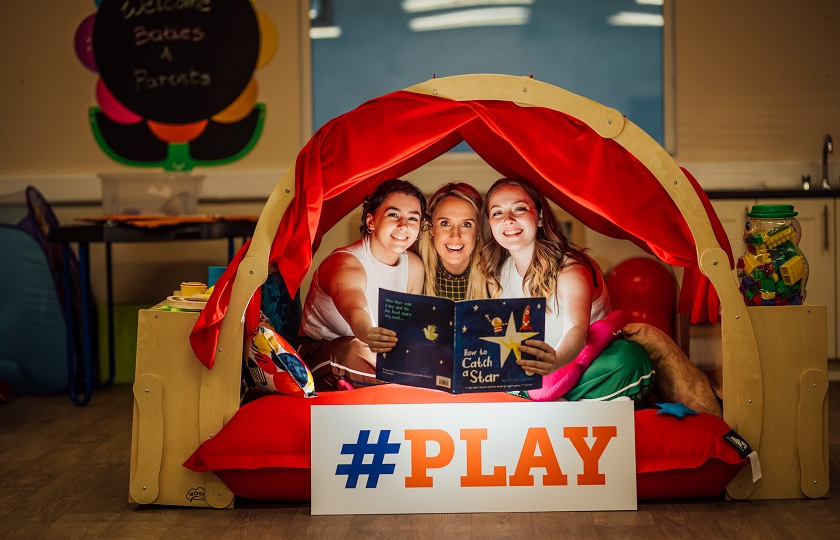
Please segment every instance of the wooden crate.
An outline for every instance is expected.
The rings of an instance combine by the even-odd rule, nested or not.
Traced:
[[[188,341],[190,332],[197,319],[197,312],[172,312],[156,307],[139,311],[130,473],[129,501],[135,503],[224,508],[233,506],[234,494],[212,473],[195,473],[183,467],[183,463],[203,441],[215,434],[232,416],[238,408],[241,364],[233,361],[234,356],[219,357],[212,370],[206,369],[195,357]]]
[[[760,364],[760,374],[745,373],[736,369],[737,357],[724,364],[724,411],[726,422],[735,429],[743,425],[760,425],[760,440],[749,442],[759,455],[763,478],[752,484],[749,467],[745,467],[727,489],[727,495],[737,499],[770,499],[815,498],[827,496],[829,489],[828,459],[829,441],[828,426],[826,332],[826,306],[791,306],[751,307],[747,309],[757,341]],[[761,394],[756,398],[738,389],[744,387],[739,378],[759,378]]]

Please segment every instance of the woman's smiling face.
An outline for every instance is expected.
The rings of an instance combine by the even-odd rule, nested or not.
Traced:
[[[540,218],[534,202],[520,187],[509,185],[501,187],[492,193],[488,201],[488,218],[494,238],[499,245],[513,253],[525,249],[533,249],[535,242]]]
[[[436,250],[445,269],[453,275],[462,275],[469,265],[471,257],[476,246],[478,218],[476,210],[469,202],[456,196],[447,196],[438,203],[432,213],[430,233]]]
[[[416,197],[402,193],[396,192],[388,196],[373,214],[368,214],[366,221],[368,227],[371,232],[371,249],[376,258],[388,264],[395,264],[399,255],[407,250],[416,240],[419,234],[422,216],[420,202]]]

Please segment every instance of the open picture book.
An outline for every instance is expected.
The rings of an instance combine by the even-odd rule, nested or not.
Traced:
[[[398,343],[392,351],[377,355],[376,377],[380,380],[412,386],[443,390],[456,393],[525,390],[541,388],[542,376],[524,371],[516,362],[518,358],[529,359],[534,358],[521,352],[520,347],[523,341],[531,339],[545,340],[545,298],[488,299],[455,301],[444,298],[404,293],[380,289],[378,311],[380,326],[397,332]]]

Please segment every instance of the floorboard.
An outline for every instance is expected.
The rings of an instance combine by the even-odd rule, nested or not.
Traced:
[[[637,511],[609,512],[576,512],[337,516],[310,516],[308,504],[236,500],[236,508],[224,510],[136,505],[128,502],[132,399],[130,385],[96,391],[87,407],[76,407],[67,396],[20,396],[9,404],[0,404],[0,539],[180,539],[184,538],[325,539],[341,538],[434,540],[547,539],[562,537],[580,539],[738,539],[840,538],[840,427],[835,419],[840,417],[840,382],[829,386],[830,497],[816,500],[728,501],[720,498],[684,501],[640,502]]]

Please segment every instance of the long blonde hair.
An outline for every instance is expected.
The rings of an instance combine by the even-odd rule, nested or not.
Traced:
[[[510,178],[503,178],[496,181],[487,192],[481,211],[481,234],[484,246],[481,255],[481,266],[489,285],[491,296],[498,297],[501,293],[500,275],[502,266],[511,254],[494,240],[489,221],[489,199],[496,190],[506,186],[518,187],[531,199],[538,214],[542,220],[542,226],[537,228],[533,258],[523,279],[531,297],[550,297],[556,293],[557,277],[561,270],[573,264],[581,264],[592,272],[594,285],[598,287],[599,281],[594,264],[582,251],[573,247],[563,233],[562,226],[544,196],[525,180]]]
[[[434,296],[438,295],[436,288],[436,277],[438,269],[439,257],[429,230],[432,223],[427,222],[422,229],[419,238],[418,253],[424,263],[425,273],[424,294]],[[428,214],[430,219],[439,203],[448,197],[456,197],[467,202],[476,210],[477,222],[481,220],[482,199],[478,191],[467,183],[447,183],[436,191],[429,200],[428,207]],[[476,244],[470,259],[466,299],[488,298],[486,279],[480,265],[480,258],[482,245],[481,234],[476,230]]]

